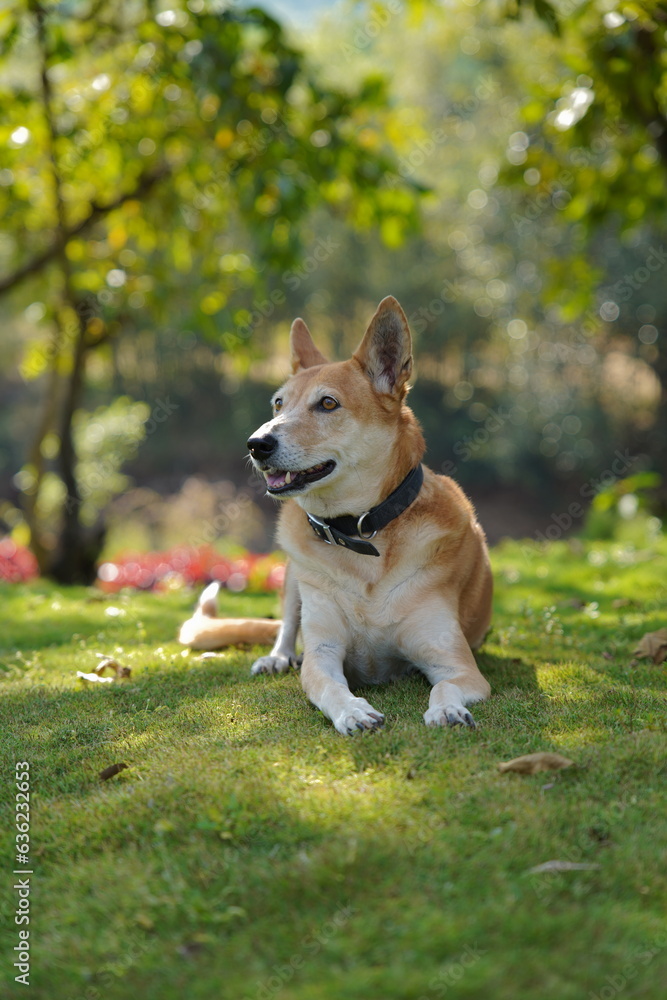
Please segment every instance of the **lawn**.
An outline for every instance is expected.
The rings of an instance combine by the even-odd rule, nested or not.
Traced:
[[[344,738],[304,699],[297,675],[251,678],[248,669],[257,651],[234,650],[209,658],[182,650],[173,636],[195,600],[192,592],[105,595],[83,588],[67,590],[45,582],[2,586],[0,644],[3,780],[2,976],[7,996],[22,995],[13,964],[18,937],[14,813],[16,761],[30,764],[30,997],[42,1000],[368,1000],[434,1000],[446,996],[494,1000],[662,998],[667,977],[667,821],[666,668],[646,660],[633,662],[632,651],[642,634],[667,626],[666,541],[644,551],[612,543],[503,544],[493,552],[497,584],[494,628],[479,658],[494,696],[474,709],[478,730],[427,730],[422,721],[429,689],[418,677],[372,691],[372,703],[388,717],[384,731]],[[570,769],[531,776],[498,772],[497,763],[538,750],[558,751],[576,761]],[[84,687],[75,672],[93,670],[99,654],[112,655],[133,670],[128,681]],[[279,614],[277,598],[225,593],[220,601],[226,614]],[[531,873],[529,869],[554,859],[588,867],[554,873]],[[129,767],[105,782],[98,777],[102,768],[121,761]]]

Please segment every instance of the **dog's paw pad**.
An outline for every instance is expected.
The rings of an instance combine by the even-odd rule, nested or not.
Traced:
[[[376,730],[384,724],[385,719],[384,715],[373,708],[365,699],[357,698],[352,704],[347,706],[334,721],[335,728],[343,735],[349,735],[359,731]]]
[[[251,674],[255,675],[264,674],[269,674],[284,673],[290,670],[293,660],[294,659],[287,656],[270,654],[257,659],[251,668]]]
[[[424,715],[424,720],[427,726],[445,726],[452,727],[460,725],[465,726],[471,729],[476,729],[476,724],[470,712],[462,706],[449,705],[444,707],[429,708]]]

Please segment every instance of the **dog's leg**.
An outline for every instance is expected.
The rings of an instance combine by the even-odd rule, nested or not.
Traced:
[[[309,587],[308,594],[304,596],[303,623],[304,655],[301,673],[302,686],[309,700],[331,721],[338,732],[344,735],[352,734],[359,730],[373,730],[384,724],[384,715],[373,708],[366,699],[354,696],[350,690],[344,671],[344,661],[349,639],[346,623],[329,597]]]
[[[298,659],[296,653],[296,641],[300,625],[301,609],[301,603],[297,581],[293,571],[288,564],[285,575],[282,623],[274,645],[270,653],[256,660],[251,669],[251,673],[255,675],[263,673],[283,673],[288,671],[291,666],[298,666]]]
[[[372,707],[365,698],[354,696],[350,690],[343,671],[344,645],[333,642],[321,642],[310,652],[306,647],[301,674],[303,688],[310,701],[331,721],[338,732],[346,736],[360,730],[373,730],[384,724],[384,715]]]
[[[486,699],[490,693],[490,686],[480,671],[468,644],[457,622],[450,620],[443,629],[442,608],[434,615],[430,615],[426,621],[422,617],[422,628],[419,632],[420,622],[411,621],[412,638],[407,655],[424,674],[433,686],[430,694],[429,707],[424,716],[425,723],[430,726],[449,726],[464,725],[475,729],[475,721],[465,706]]]

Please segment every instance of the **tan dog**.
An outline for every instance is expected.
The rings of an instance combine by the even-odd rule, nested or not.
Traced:
[[[488,697],[491,689],[479,670],[471,650],[480,646],[490,624],[492,580],[485,538],[469,500],[452,480],[423,467],[424,438],[414,415],[404,402],[412,366],[410,331],[404,313],[393,296],[382,300],[358,349],[350,360],[332,365],[319,353],[303,320],[295,320],[291,333],[293,375],[273,397],[273,417],[247,441],[254,465],[264,475],[269,493],[286,501],[280,516],[278,540],[289,559],[285,590],[284,618],[271,653],[255,662],[252,673],[284,672],[296,661],[295,643],[301,626],[304,648],[301,676],[305,693],[342,734],[378,727],[385,719],[365,698],[354,696],[349,687],[385,682],[416,668],[433,684],[424,721],[429,725],[475,725],[465,706]]]

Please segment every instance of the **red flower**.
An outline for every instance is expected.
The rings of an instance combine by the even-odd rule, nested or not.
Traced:
[[[9,538],[5,538],[0,541],[0,579],[9,582],[25,582],[40,575],[37,562],[33,554],[27,548],[18,545]]]

